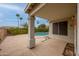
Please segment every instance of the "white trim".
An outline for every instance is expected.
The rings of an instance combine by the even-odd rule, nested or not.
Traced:
[[[44,4],[40,4],[38,7],[38,8],[35,9],[30,15],[32,16],[33,15],[45,5],[47,3],[42,3]]]
[[[79,2],[77,5],[77,43],[76,41],[77,44],[76,51],[77,49],[76,54],[78,57],[79,55],[79,22],[78,24],[79,20]]]
[[[24,10],[26,12],[29,7],[30,7],[29,3],[28,3]]]

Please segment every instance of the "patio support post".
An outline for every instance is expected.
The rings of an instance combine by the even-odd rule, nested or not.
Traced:
[[[53,32],[53,26],[52,21],[49,21],[49,36],[51,36]]]
[[[79,55],[79,3],[77,3],[77,43],[76,41],[77,45],[77,50],[76,55]]]
[[[34,32],[34,23],[35,17],[34,16],[30,16],[28,22],[28,32],[29,36],[28,47],[31,49],[35,47],[35,43]]]

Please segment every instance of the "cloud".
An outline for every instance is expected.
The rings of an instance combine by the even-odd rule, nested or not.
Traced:
[[[21,11],[24,10],[20,7],[16,5],[8,4],[0,4],[0,7],[3,8],[4,8],[12,10]]]
[[[10,19],[11,18],[8,19],[4,19],[4,21],[9,22],[17,22],[17,19],[16,18],[12,19],[14,18]]]
[[[0,18],[3,18],[4,16],[4,14],[2,13],[0,13]]]

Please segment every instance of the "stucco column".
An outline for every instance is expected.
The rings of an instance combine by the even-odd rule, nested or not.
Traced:
[[[73,25],[74,34],[73,39],[74,37],[74,54],[77,55],[76,52],[77,54],[77,15],[73,16],[72,19],[73,23],[74,27]]]
[[[49,37],[52,35],[53,31],[53,25],[51,21],[49,21]]]
[[[28,42],[28,46],[30,49],[35,47],[35,43],[34,32],[34,23],[35,17],[34,16],[30,16],[28,22],[28,31],[29,37]]]
[[[79,2],[77,5],[77,43],[76,41],[77,45],[77,51],[76,55],[79,55]]]

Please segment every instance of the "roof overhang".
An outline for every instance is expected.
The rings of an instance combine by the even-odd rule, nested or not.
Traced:
[[[62,19],[68,17],[75,16],[73,15],[77,14],[77,4],[73,3],[36,3],[38,4],[34,3],[32,4],[27,4],[29,5],[25,8],[25,12],[29,13],[31,15],[39,16],[45,18],[53,20],[54,19]]]
[[[27,13],[31,15],[33,15],[46,4],[44,3],[28,3],[25,9],[24,8],[25,13]]]
[[[33,3],[28,3],[24,10],[26,13],[29,13],[31,9],[32,8],[34,7],[32,7]]]

